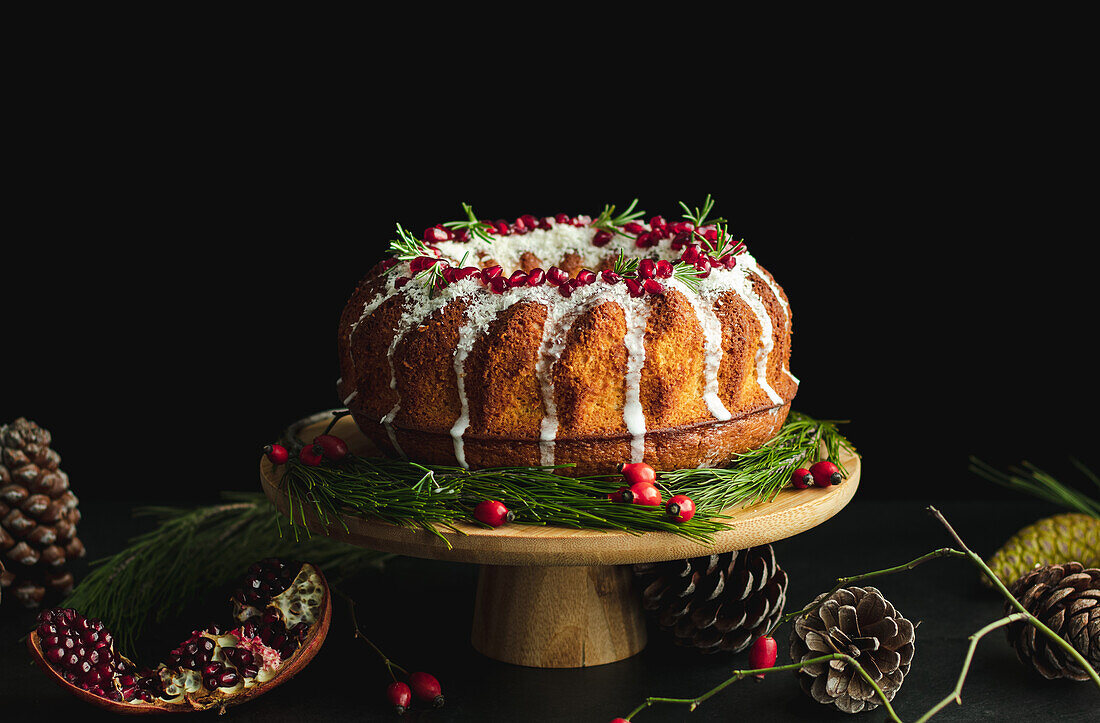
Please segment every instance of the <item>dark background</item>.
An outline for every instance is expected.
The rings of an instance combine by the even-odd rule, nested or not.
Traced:
[[[464,200],[486,218],[589,212],[638,197],[645,211],[670,216],[712,193],[720,213],[789,294],[794,316],[792,370],[802,383],[793,407],[812,415],[851,420],[845,430],[863,456],[864,474],[856,501],[828,525],[776,546],[799,604],[843,575],[901,562],[947,542],[919,510],[930,501],[942,507],[982,552],[989,552],[1020,526],[1054,510],[987,483],[965,469],[971,453],[1001,468],[1027,458],[1072,483],[1071,454],[1097,470],[1095,401],[1094,149],[1070,46],[1047,65],[1013,47],[992,58],[964,50],[961,65],[931,65],[924,47],[894,63],[870,55],[838,69],[808,58],[773,83],[762,76],[782,59],[778,50],[740,70],[733,61],[708,67],[704,89],[657,70],[637,91],[612,93],[601,81],[534,71],[521,83],[466,78],[444,66],[427,76],[393,77],[394,65],[370,65],[361,77],[332,76],[322,63],[272,72],[254,57],[228,71],[182,61],[146,74],[127,59],[124,75],[74,62],[44,84],[29,83],[11,146],[11,188],[0,260],[0,422],[26,415],[51,430],[86,516],[80,531],[93,558],[113,553],[141,527],[128,519],[135,505],[213,503],[221,490],[255,490],[259,448],[297,418],[336,405],[335,327],[343,304],[364,272],[380,258],[397,221],[414,230],[458,217]],[[623,714],[647,694],[694,694],[722,680],[731,662],[678,657],[657,642],[628,662],[584,671],[531,671],[489,662],[468,647],[466,628],[473,599],[474,567],[404,559],[353,589],[384,648],[415,653],[452,691],[444,719],[604,719]],[[888,594],[910,617],[931,619],[902,713],[917,716],[951,687],[968,634],[997,614],[998,606],[961,562],[892,580]],[[1026,674],[1003,644],[990,643],[961,709],[943,719],[1041,717],[1058,704],[1068,720],[1091,709],[1081,687],[1045,686]],[[295,685],[251,705],[255,718],[361,715],[387,719],[374,694],[360,695],[362,651],[337,638]],[[785,683],[723,699],[692,714],[703,721],[735,715],[804,719],[821,715]],[[21,666],[2,694],[27,705],[80,713],[82,709]],[[11,640],[27,626],[5,605],[4,668],[17,654]],[[683,710],[644,713],[640,720],[682,720]]]

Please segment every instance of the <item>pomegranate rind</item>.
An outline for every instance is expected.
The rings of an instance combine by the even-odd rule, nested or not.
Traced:
[[[114,701],[96,695],[66,681],[59,672],[51,666],[45,657],[37,630],[31,631],[26,638],[28,651],[36,664],[57,684],[82,701],[116,714],[133,715],[191,712],[219,707],[224,708],[237,706],[265,693],[291,679],[307,665],[316,656],[328,634],[332,615],[331,592],[321,571],[307,563],[302,566],[299,576],[309,568],[309,577],[314,576],[321,591],[321,600],[315,608],[318,612],[318,618],[297,650],[279,666],[272,677],[251,687],[243,687],[228,695],[217,691],[198,699],[190,699],[185,696],[181,702],[169,702],[164,700],[125,702]]]

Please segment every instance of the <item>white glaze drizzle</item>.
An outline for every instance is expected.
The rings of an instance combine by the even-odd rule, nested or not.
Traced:
[[[688,289],[680,289],[691,304],[704,334],[704,399],[712,416],[719,421],[728,421],[732,416],[719,396],[719,372],[724,353],[722,342],[722,326],[714,310],[713,302],[706,302]]]
[[[765,283],[779,302],[784,314],[784,326],[783,333],[790,334],[791,315],[789,304],[784,298],[773,279],[768,275],[762,272],[759,268],[755,259],[750,256],[747,260],[749,266]],[[782,369],[786,374],[796,385],[800,383],[799,379],[791,372],[787,365],[787,361],[783,360],[782,365]]]
[[[640,383],[646,356],[644,339],[650,308],[647,303],[627,303],[622,305],[626,318],[627,329],[624,339],[628,355],[625,379],[625,394],[623,410],[624,422],[631,435],[631,463],[643,462],[645,448],[646,420],[640,398]]]

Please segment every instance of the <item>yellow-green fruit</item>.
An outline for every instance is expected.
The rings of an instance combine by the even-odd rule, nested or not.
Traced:
[[[1009,585],[1037,565],[1060,564],[1072,561],[1080,562],[1087,568],[1100,566],[1100,519],[1082,513],[1065,513],[1043,519],[1022,529],[1006,542],[987,562],[1005,585]],[[991,586],[989,580],[983,576],[983,582]]]

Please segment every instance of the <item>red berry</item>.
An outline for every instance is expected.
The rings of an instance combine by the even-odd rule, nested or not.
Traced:
[[[656,274],[656,262],[651,259],[642,259],[639,263],[637,269],[637,274],[639,278],[646,279],[653,278]]]
[[[579,285],[587,285],[592,283],[596,280],[596,276],[595,272],[587,269],[582,269],[577,275],[576,280]]]
[[[810,471],[814,479],[815,484],[820,487],[827,487],[831,485],[837,485],[844,481],[837,465],[823,459],[811,466]]]
[[[797,489],[805,489],[814,485],[815,481],[811,472],[804,468],[799,468],[792,473],[791,480],[792,486]]]
[[[628,487],[622,486],[616,491],[608,494],[608,499],[616,503],[629,503],[633,501],[633,494]]]
[[[644,280],[643,287],[645,292],[653,294],[661,294],[664,290],[664,286],[653,278]]]
[[[673,267],[672,263],[664,259],[656,261],[656,276],[659,278],[667,278],[673,276]]]
[[[622,277],[618,274],[611,270],[602,270],[601,275],[604,281],[610,284],[615,284],[622,280]]]
[[[390,704],[394,706],[395,712],[400,716],[410,707],[412,696],[410,688],[405,682],[396,681],[389,684],[386,689],[386,697]]]
[[[632,723],[628,720],[620,717],[618,717],[611,720],[610,723]]]
[[[324,456],[324,447],[320,444],[310,444],[303,447],[299,454],[299,460],[304,464],[308,466],[318,466],[321,462]]]
[[[635,279],[631,278],[628,278],[624,280],[630,296],[634,298],[639,298],[645,295],[645,291],[641,283]]]
[[[444,703],[444,699],[441,692],[441,687],[437,679],[433,676],[424,672],[414,672],[409,677],[409,685],[413,693],[420,699],[432,703],[436,708],[441,707]]]
[[[558,267],[552,266],[546,273],[546,281],[552,285],[558,286],[569,280],[569,274]]]
[[[279,444],[268,444],[263,449],[265,454],[271,462],[277,465],[285,464],[289,458],[289,452],[285,447]]]
[[[523,270],[517,270],[508,277],[507,284],[508,286],[513,288],[526,285],[528,281],[528,276]]]
[[[592,242],[596,247],[601,247],[609,243],[612,239],[612,234],[605,230],[599,230],[595,235]]]
[[[647,506],[660,506],[662,499],[661,492],[654,484],[646,482],[639,482],[632,484],[629,491],[633,496],[632,503]]]
[[[334,461],[338,461],[344,458],[348,453],[348,448],[346,442],[337,436],[329,434],[324,434],[316,437],[313,441],[313,445],[319,445],[322,447],[324,456]]]
[[[503,503],[493,500],[484,500],[475,507],[474,514],[475,518],[480,521],[493,527],[498,527],[514,519],[514,513],[509,510]]]
[[[500,275],[489,280],[489,286],[492,293],[497,294],[502,294],[509,288],[507,280]]]
[[[656,480],[656,474],[654,468],[643,462],[641,463],[632,463],[622,465],[621,472],[628,483],[632,485],[638,482],[642,482],[650,484],[655,484]]]
[[[503,269],[498,264],[481,270],[480,272],[481,280],[487,284],[494,278],[501,276]]]
[[[633,221],[623,224],[624,231],[630,234],[640,234],[646,232],[647,230],[643,224]]]
[[[677,522],[685,522],[689,520],[694,516],[695,510],[694,502],[688,497],[684,495],[676,495],[671,497],[666,506],[667,513]]]
[[[749,659],[750,669],[760,669],[773,667],[777,659],[777,644],[774,638],[770,636],[760,636],[753,643],[750,649]],[[760,673],[755,676],[763,680],[764,674]]]
[[[540,268],[536,268],[527,273],[527,284],[530,286],[538,286],[543,284],[545,280],[545,272]]]

